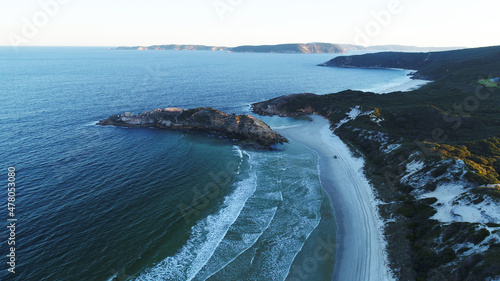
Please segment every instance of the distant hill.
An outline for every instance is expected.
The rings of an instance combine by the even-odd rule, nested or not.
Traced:
[[[287,44],[271,45],[249,46],[242,46],[231,48],[228,51],[235,52],[263,53],[345,53],[346,49],[341,46],[336,44],[324,43],[309,43],[307,44]]]
[[[164,45],[121,47],[116,48],[116,50],[176,50],[207,51],[221,51],[245,53],[344,53],[355,50],[367,51],[371,50],[378,51],[431,51],[456,49],[458,48],[427,48],[396,45],[388,45],[364,47],[359,45],[345,44],[319,43],[313,42],[315,43],[298,43],[271,45],[247,45],[235,47],[214,46],[196,45],[180,45],[176,44]]]
[[[337,57],[319,66],[345,67],[368,68],[396,68],[418,70],[416,77],[422,78],[430,80],[435,80],[452,72],[456,77],[460,73],[458,72],[467,74],[465,79],[470,78],[471,74],[482,75],[489,74],[485,70],[490,73],[494,73],[498,72],[498,60],[500,53],[500,46],[478,48],[436,52],[421,53],[384,52],[369,54]],[[479,70],[477,66],[482,66]]]
[[[377,46],[373,46],[367,47],[368,50],[385,51],[394,51],[415,52],[423,52],[442,51],[455,50],[459,49],[463,49],[463,47],[418,47],[414,46],[394,45],[375,45]]]
[[[215,51],[224,51],[228,49],[227,47],[206,46],[202,45],[183,45],[172,44],[168,45],[160,45],[144,46],[140,46],[126,47],[124,46],[116,48],[116,50],[194,50]]]

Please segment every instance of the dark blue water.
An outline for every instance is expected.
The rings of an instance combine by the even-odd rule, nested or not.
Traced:
[[[247,151],[217,137],[150,129],[133,129],[95,126],[95,121],[125,111],[138,112],[158,108],[211,106],[229,112],[246,113],[250,103],[286,94],[303,92],[328,93],[350,88],[375,90],[388,84],[398,84],[405,79],[405,72],[396,70],[363,70],[316,67],[333,55],[241,54],[218,52],[140,51],[115,51],[102,48],[21,48],[18,54],[7,48],[0,48],[0,95],[2,102],[0,117],[2,145],[0,151],[5,186],[7,182],[7,168],[13,165],[17,169],[16,182],[16,274],[8,273],[5,257],[0,272],[1,280],[146,280],[285,280],[295,258],[325,219],[325,198],[319,183],[316,154],[292,143],[275,152]],[[8,255],[8,232],[5,227],[2,234],[1,256]],[[8,213],[6,207],[0,210],[5,226]],[[7,200],[7,191],[2,195]]]

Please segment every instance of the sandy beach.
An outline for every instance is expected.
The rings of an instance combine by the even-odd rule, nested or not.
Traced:
[[[276,130],[293,141],[300,143],[317,152],[319,156],[320,176],[323,188],[331,197],[338,225],[337,242],[339,244],[333,280],[353,281],[364,280],[392,280],[386,262],[383,239],[372,188],[363,174],[363,159],[353,157],[347,146],[336,136],[330,131],[328,121],[320,116],[311,116],[312,122],[302,126],[280,129]]]
[[[408,81],[402,84],[394,86],[389,87],[385,89],[378,91],[379,94],[383,94],[400,91],[402,92],[406,92],[417,89],[421,87],[426,84],[430,83],[431,81],[424,80],[412,79],[409,78]]]

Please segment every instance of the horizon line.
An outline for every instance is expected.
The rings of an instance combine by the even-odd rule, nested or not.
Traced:
[[[390,44],[364,45],[361,45],[349,43],[341,43],[319,42],[309,42],[305,43],[286,43],[264,44],[246,44],[230,46],[221,44],[221,45],[204,44],[196,43],[198,44],[186,43],[179,44],[177,43],[165,43],[149,44],[113,45],[30,45],[20,46],[4,45],[0,45],[0,47],[11,47],[15,48],[30,47],[111,47],[146,47],[155,46],[178,45],[208,46],[211,47],[221,47],[232,48],[244,46],[271,46],[293,44],[323,44],[342,45],[346,45],[357,46],[367,48],[371,47],[390,46],[412,47],[421,48],[456,48],[467,49],[500,46],[500,45],[491,45],[469,46],[420,46],[414,45],[396,44],[398,43]]]

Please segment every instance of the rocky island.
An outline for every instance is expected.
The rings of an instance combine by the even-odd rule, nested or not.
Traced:
[[[278,134],[262,121],[249,115],[242,115],[228,114],[212,108],[200,107],[202,108],[191,109],[171,108],[157,109],[153,111],[148,111],[138,114],[132,114],[128,112],[111,116],[98,122],[97,125],[109,125],[127,127],[153,127],[162,129],[181,130],[204,132],[215,132],[236,139],[253,141],[262,147],[269,148],[273,145],[287,142],[287,139]]]
[[[349,90],[327,95],[317,95],[308,93],[288,95],[253,104],[252,111],[257,114],[269,116],[296,116],[316,114],[328,119],[331,130],[358,155],[362,155],[365,161],[364,173],[372,186],[379,204],[377,208],[384,225],[383,230],[387,243],[388,262],[397,280],[497,280],[500,276],[500,174],[500,93],[497,86],[491,83],[500,75],[500,46],[442,52],[418,53],[402,53],[396,52],[337,57],[321,65],[329,67],[400,68],[417,70],[413,77],[433,80],[429,84],[409,92],[396,92],[381,94]]]

